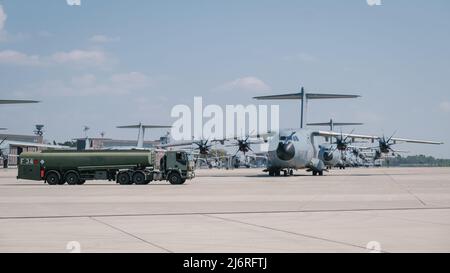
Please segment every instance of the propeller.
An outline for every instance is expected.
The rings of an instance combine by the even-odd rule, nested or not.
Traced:
[[[208,155],[212,146],[213,145],[208,145],[209,141],[209,139],[207,140],[201,140],[197,142],[195,142],[193,143],[199,147],[195,148],[200,151],[198,152],[203,155]]]
[[[250,146],[251,143],[249,141],[248,143],[249,137],[248,135],[245,139],[238,139],[236,145],[238,148],[238,149],[235,155],[237,155],[237,153],[242,152],[245,156],[247,152],[251,151],[253,152],[252,148]]]
[[[335,142],[331,144],[336,144],[336,149],[340,151],[344,151],[347,150],[348,147],[351,142],[352,141],[348,141],[349,137],[349,135],[348,135],[344,138],[342,131],[341,130],[341,135],[338,137],[336,137],[336,142]],[[350,134],[350,135],[353,134],[354,130],[354,128]]]
[[[379,139],[379,149],[381,153],[387,154],[391,152],[394,154],[397,152],[393,149],[392,150],[392,146],[398,144],[394,141],[393,143],[392,140],[392,139],[396,133],[395,131],[394,134],[390,137],[387,140],[384,134],[383,137]]]
[[[250,136],[248,134],[245,138],[239,139],[236,136],[235,140],[236,142],[232,144],[228,145],[228,147],[238,147],[238,149],[234,155],[235,158],[239,152],[242,152],[245,156],[249,151],[253,152],[253,150],[251,147],[251,145],[255,144],[259,144],[259,142],[253,142],[249,140],[250,138]]]

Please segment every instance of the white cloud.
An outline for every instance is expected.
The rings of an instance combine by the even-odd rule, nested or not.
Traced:
[[[131,73],[116,74],[112,76],[111,76],[110,80],[115,86],[119,88],[130,89],[139,89],[149,87],[153,85],[154,81],[148,76],[139,72],[129,72]]]
[[[271,89],[270,86],[260,79],[256,77],[250,76],[247,77],[239,78],[230,82],[224,84],[217,88],[217,90],[222,91],[249,91],[254,92],[267,91]]]
[[[89,66],[103,66],[111,63],[107,56],[103,51],[95,50],[91,51],[83,50],[75,50],[68,52],[59,52],[49,56],[30,55],[28,54],[13,50],[5,50],[0,52],[0,64],[17,65],[27,66],[46,65],[66,65]]]
[[[25,66],[34,66],[42,64],[41,59],[39,56],[35,55],[28,55],[17,51],[11,50],[3,50],[5,51],[0,51],[0,64],[18,65]]]
[[[66,0],[67,4],[70,6],[81,6],[81,0]]]
[[[7,16],[4,10],[2,5],[0,5],[0,42],[7,40],[7,34],[5,30],[4,29],[7,18]]]
[[[95,76],[91,74],[85,74],[87,75],[77,76],[72,78],[71,81],[72,85],[75,87],[87,87],[94,86],[97,80]]]
[[[110,37],[103,35],[93,35],[89,40],[94,43],[104,43],[115,42],[120,41],[120,37]]]
[[[73,77],[68,80],[54,80],[46,81],[39,86],[31,87],[35,92],[52,96],[66,96],[71,97],[109,95],[128,95],[135,92],[146,90],[155,86],[155,80],[149,76],[139,72],[132,72],[128,73],[114,74],[108,77],[99,78],[92,74],[87,74]]]
[[[103,51],[95,50],[91,51],[81,50],[75,50],[68,52],[57,52],[51,56],[51,60],[57,63],[64,64],[70,64],[91,65],[101,65],[106,63],[107,59],[106,55]]]
[[[450,102],[448,101],[444,101],[440,103],[439,107],[441,111],[446,113],[450,113]]]
[[[7,16],[4,10],[2,5],[0,5],[0,32],[4,30],[5,23],[7,18]]]

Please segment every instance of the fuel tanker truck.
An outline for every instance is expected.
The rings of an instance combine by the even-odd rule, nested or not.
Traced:
[[[162,151],[154,150],[150,151],[130,150],[128,151],[56,151],[25,152],[20,155],[18,162],[18,174],[17,179],[44,181],[50,185],[62,185],[66,183],[70,185],[82,185],[88,180],[103,180],[114,181],[122,185],[129,185],[134,184],[143,185],[148,184],[153,181],[167,181],[175,185],[184,184],[186,180],[194,178],[194,163],[192,155],[184,151]]]

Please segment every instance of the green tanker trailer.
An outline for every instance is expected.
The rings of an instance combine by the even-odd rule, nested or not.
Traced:
[[[79,185],[83,184],[88,180],[102,180],[115,181],[120,184],[124,185],[137,184],[141,185],[150,183],[152,181],[168,181],[172,184],[183,184],[188,179],[194,178],[194,162],[192,156],[184,151],[144,151],[133,150],[129,151],[56,151],[26,152],[21,154],[18,161],[18,174],[17,179],[32,180],[39,181],[44,180],[50,185],[62,185],[66,183],[72,185]]]

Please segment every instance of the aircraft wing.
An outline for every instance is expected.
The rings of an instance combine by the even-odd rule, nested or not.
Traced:
[[[340,133],[325,131],[318,131],[313,134],[316,135],[326,137],[338,137],[342,136],[354,139],[364,139],[374,141],[380,140],[382,138],[378,136],[375,136],[365,135]],[[432,141],[424,140],[420,140],[401,138],[391,138],[391,139],[394,143],[401,142],[409,143],[424,144],[441,145],[445,143],[441,142]]]
[[[157,147],[162,148],[172,148],[176,147],[189,146],[194,144],[196,142],[194,141],[181,141],[183,142],[178,142],[165,144],[161,145],[157,145]]]
[[[0,104],[24,104],[35,103],[39,103],[39,101],[29,100],[0,100]]]
[[[28,142],[10,141],[6,142],[10,145],[23,146],[34,147],[41,148],[45,148],[62,149],[73,149],[72,147],[59,145],[44,144]]]
[[[250,139],[262,139],[266,142],[267,138],[275,136],[278,133],[270,131],[269,131],[267,132],[262,132],[264,133],[259,132],[248,134],[250,135],[234,136],[228,136],[221,140],[213,140],[216,141],[231,141],[240,139],[244,139],[248,137]],[[258,143],[253,143],[256,144],[260,144]]]

